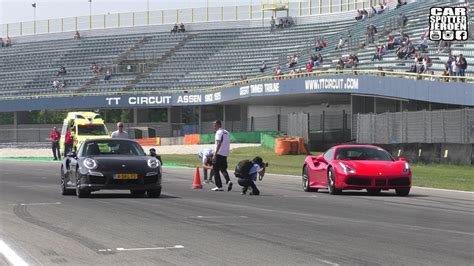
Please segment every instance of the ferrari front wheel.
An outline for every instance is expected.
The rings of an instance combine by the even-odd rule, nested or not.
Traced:
[[[303,167],[302,178],[302,182],[303,190],[306,192],[316,192],[319,190],[316,188],[311,188],[310,186],[309,175],[309,171],[307,166],[306,165]]]
[[[397,188],[399,189],[395,189],[397,197],[398,196],[407,196],[409,194],[410,190],[410,188]]]
[[[341,189],[336,188],[336,177],[332,168],[330,168],[328,172],[328,190],[329,194],[336,195],[340,193],[341,191]]]

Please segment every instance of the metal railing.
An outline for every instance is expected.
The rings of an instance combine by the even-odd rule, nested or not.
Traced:
[[[259,4],[258,5],[250,4],[251,5],[233,6],[205,7],[181,9],[158,10],[138,12],[108,14],[100,15],[82,16],[30,21],[4,24],[0,25],[0,36],[18,36],[77,31],[97,29],[105,29],[140,26],[155,25],[165,25],[177,23],[213,22],[220,21],[240,21],[256,19],[269,19],[272,15],[272,11],[267,11],[263,10],[263,5]],[[337,1],[329,0],[306,1],[290,2],[288,6],[288,14],[295,17],[308,16],[322,14],[328,14],[351,11],[363,8],[369,8],[374,1],[368,0],[339,0]]]
[[[65,97],[80,96],[116,95],[143,94],[147,94],[151,93],[156,94],[185,93],[201,93],[212,92],[240,85],[256,82],[272,80],[279,80],[310,77],[339,74],[373,75],[384,77],[385,76],[391,77],[406,78],[418,80],[422,79],[443,82],[456,82],[461,81],[470,83],[474,82],[474,77],[470,76],[466,76],[462,77],[411,73],[379,70],[363,70],[351,69],[349,70],[327,70],[304,73],[279,75],[277,76],[266,76],[231,82],[226,84],[207,88],[174,88],[151,90],[129,91],[92,92],[74,93],[76,92],[64,93],[57,93],[57,92],[49,94],[14,96],[0,96],[0,100],[34,99],[39,98]]]

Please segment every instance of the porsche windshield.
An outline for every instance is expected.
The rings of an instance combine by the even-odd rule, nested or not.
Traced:
[[[106,140],[90,141],[84,144],[83,152],[83,156],[89,156],[112,155],[117,155],[138,156],[144,156],[146,155],[140,145],[136,143],[131,141],[119,140],[115,140],[109,139],[111,140]]]
[[[78,135],[108,135],[107,129],[106,129],[105,125],[101,124],[88,124],[84,125],[78,125]]]
[[[365,160],[386,161],[393,161],[392,157],[385,151],[383,149],[367,147],[349,147],[345,148],[341,148],[337,150],[336,156],[336,160]]]

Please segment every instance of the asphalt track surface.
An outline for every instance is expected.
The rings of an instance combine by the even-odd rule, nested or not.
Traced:
[[[237,184],[231,192],[212,192],[206,184],[202,190],[191,190],[194,169],[165,168],[162,198],[134,198],[126,191],[101,191],[93,193],[90,199],[80,199],[74,196],[62,196],[59,192],[59,164],[52,162],[34,162],[0,161],[0,238],[24,260],[31,265],[75,265],[79,264],[98,265],[362,265],[474,265],[474,201],[472,193],[455,192],[413,188],[409,197],[398,197],[391,191],[378,196],[369,196],[362,191],[349,192],[336,196],[328,195],[326,191],[307,193],[302,191],[299,177],[268,175],[258,185],[262,192],[260,196],[241,195]],[[10,263],[0,250],[0,265]]]

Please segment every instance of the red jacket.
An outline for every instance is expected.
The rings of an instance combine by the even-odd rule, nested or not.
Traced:
[[[62,134],[58,131],[52,130],[50,133],[50,140],[54,142],[59,142],[61,135]]]
[[[65,135],[65,142],[63,143],[68,144],[73,144],[73,139],[71,135],[71,133],[69,130]]]

